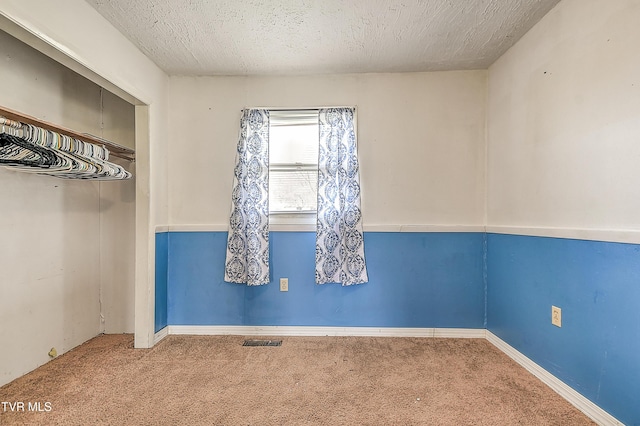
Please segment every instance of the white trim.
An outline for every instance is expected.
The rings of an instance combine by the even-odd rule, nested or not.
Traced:
[[[539,227],[525,226],[512,226],[490,225],[486,227],[486,232],[490,233],[503,234],[532,236],[573,239],[596,241],[609,242],[640,244],[640,230],[627,229],[629,230],[572,228]]]
[[[486,329],[483,328],[479,329],[451,328],[436,328],[432,330],[434,335],[429,337],[440,338],[480,338],[484,339],[486,336]]]
[[[142,100],[132,94],[134,92],[133,88],[123,82],[117,84],[105,77],[88,64],[87,60],[81,54],[35,27],[31,23],[12,15],[3,10],[0,14],[0,29],[33,48],[98,85],[106,89],[133,105],[150,104],[149,100]],[[127,86],[127,91],[123,88]]]
[[[396,232],[419,233],[426,233],[449,232],[455,233],[462,232],[485,232],[485,227],[481,225],[437,225],[431,224],[419,225],[412,225],[408,224],[400,225],[365,225],[363,227],[364,232]],[[156,226],[156,232],[226,232],[228,229],[228,224],[180,224],[178,225],[162,225]],[[271,223],[270,230],[277,232],[316,232],[315,219],[313,223],[299,224]]]
[[[379,232],[381,233],[388,232],[419,233],[465,233],[469,232],[478,233],[483,233],[486,231],[484,225],[466,225],[444,224],[405,224],[395,225],[391,224],[381,225],[369,225],[365,224],[363,227],[365,232]]]
[[[158,343],[170,334],[170,330],[169,326],[167,326],[156,333],[155,332],[154,339],[154,345]]]
[[[402,226],[403,225],[371,225],[363,224],[363,231],[366,232],[378,232],[382,233],[389,232],[401,232]]]
[[[640,230],[617,230],[595,229],[537,227],[517,226],[504,226],[492,225],[488,226],[478,225],[416,224],[392,225],[365,225],[363,227],[364,232],[375,232],[379,233],[394,232],[421,233],[489,233],[557,238],[561,238],[620,243],[640,244]],[[178,225],[158,225],[155,229],[155,233],[166,232],[226,232],[229,224],[180,224]],[[276,232],[316,232],[315,224],[280,224],[276,223],[270,225],[270,230]]]
[[[437,232],[447,233],[451,232],[454,233],[479,232],[484,233],[486,228],[482,225],[456,225],[438,224],[433,225],[401,225],[400,232],[425,233],[439,233]]]
[[[488,330],[486,330],[486,339],[504,353],[552,389],[599,425],[625,425],[588,399],[537,364]]]
[[[486,329],[438,328],[416,328],[364,327],[327,327],[305,326],[186,326],[174,325],[168,327],[168,334],[175,335],[231,335],[254,336],[341,336],[382,337],[444,337],[467,338],[485,338]]]
[[[184,224],[182,225],[168,225],[169,232],[228,232],[229,224]]]

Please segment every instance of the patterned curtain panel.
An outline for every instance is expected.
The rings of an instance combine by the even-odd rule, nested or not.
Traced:
[[[369,282],[365,263],[360,198],[359,169],[357,155],[357,147],[354,124],[354,108],[332,108],[319,110],[320,143],[319,148],[319,157],[316,250],[316,284],[340,283],[344,286]]]
[[[241,133],[237,148],[236,162],[232,195],[232,207],[228,237],[224,280],[228,282],[252,285],[266,284],[270,281],[269,264],[269,240],[268,170],[269,164],[268,150],[269,134],[269,110],[250,109],[243,111],[241,122]]]

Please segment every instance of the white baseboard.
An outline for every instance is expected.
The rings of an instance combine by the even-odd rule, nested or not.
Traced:
[[[156,333],[155,332],[154,339],[154,345],[158,343],[170,334],[169,331],[169,326],[165,327]]]
[[[501,339],[490,331],[486,330],[486,339],[512,359],[527,370],[569,402],[599,425],[620,425],[624,426],[624,424],[616,419],[598,406],[540,366]]]
[[[353,336],[386,337],[430,337],[453,338],[485,338],[485,329],[437,328],[415,328],[339,327],[291,326],[178,326],[167,326],[168,334],[177,335],[224,335],[265,336]]]

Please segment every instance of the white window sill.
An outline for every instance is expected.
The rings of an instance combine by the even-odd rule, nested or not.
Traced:
[[[315,232],[317,224],[316,219],[316,212],[311,213],[271,213],[269,217],[269,227],[270,231],[283,232]]]

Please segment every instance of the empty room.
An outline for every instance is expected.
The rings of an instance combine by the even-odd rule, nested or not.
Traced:
[[[0,0],[0,214],[0,424],[57,425],[118,424],[245,425],[249,424],[640,425],[640,55],[640,1],[636,0],[143,0]]]

